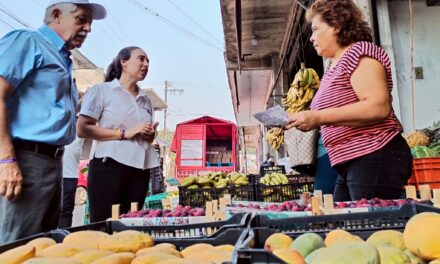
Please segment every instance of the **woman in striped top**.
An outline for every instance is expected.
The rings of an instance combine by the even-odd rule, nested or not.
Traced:
[[[410,149],[401,134],[402,127],[393,110],[391,93],[392,85],[390,62],[389,58],[383,49],[373,44],[371,30],[362,17],[362,13],[352,0],[317,0],[306,13],[307,19],[312,25],[312,35],[310,39],[319,55],[331,59],[331,64],[323,76],[320,87],[311,104],[311,110],[289,115],[288,128],[295,127],[303,132],[320,127],[325,147],[329,155],[331,164],[339,173],[335,188],[335,200],[337,201],[379,197],[383,199],[395,199],[400,197],[403,188],[411,174],[412,160]]]

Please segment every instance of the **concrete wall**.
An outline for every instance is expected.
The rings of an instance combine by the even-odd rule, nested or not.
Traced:
[[[417,130],[431,125],[435,121],[440,120],[440,10],[440,6],[430,7],[426,6],[426,1],[413,1],[414,33],[414,67],[422,67],[424,79],[414,79],[415,117],[415,124]],[[399,95],[401,120],[406,133],[412,131],[412,125],[410,63],[410,33],[409,28],[410,18],[408,1],[388,1],[391,34],[395,60],[397,86]]]

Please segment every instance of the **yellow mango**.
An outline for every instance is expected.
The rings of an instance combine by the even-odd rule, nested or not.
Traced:
[[[42,250],[48,247],[56,244],[56,241],[51,238],[43,237],[39,238],[37,238],[28,242],[27,245],[30,245],[35,247],[37,253]]]
[[[172,259],[178,259],[180,258],[173,255],[162,253],[151,253],[153,254],[141,255],[137,256],[131,263],[132,264],[154,264],[159,262],[163,260]]]
[[[362,242],[363,241],[360,237],[353,235],[346,231],[341,229],[335,229],[337,230],[333,230],[327,234],[325,239],[324,241],[326,246],[329,247],[339,244],[346,243],[358,242]]]
[[[83,264],[89,264],[98,259],[107,256],[111,255],[114,253],[112,251],[100,250],[94,249],[90,249],[92,250],[88,250],[82,251],[72,256],[71,258],[79,261]]]
[[[427,212],[423,212],[414,216],[407,222],[403,235],[405,244],[408,250],[409,250],[414,254],[424,259],[428,260],[432,260],[440,258],[440,214]]]
[[[181,253],[175,249],[174,249],[170,247],[161,246],[163,247],[158,247],[154,246],[156,247],[146,248],[142,249],[136,252],[136,256],[149,255],[149,254],[160,253],[173,255],[180,258],[182,257]]]
[[[74,259],[69,258],[53,257],[42,257],[40,258],[32,258],[22,263],[25,264],[80,264],[82,263]]]
[[[107,256],[100,258],[92,262],[91,264],[130,264],[135,257],[135,255],[136,254],[124,252],[126,253],[117,253]]]
[[[107,238],[111,236],[110,235],[106,233],[97,231],[77,231],[79,232],[75,232],[68,235],[64,238],[63,243],[66,244],[83,247],[84,248],[98,249],[98,244]]]
[[[285,234],[281,233],[277,233],[273,234],[267,238],[264,245],[264,249],[270,252],[271,252],[276,249],[282,248],[286,248],[290,247],[290,246],[294,240],[289,236]]]
[[[122,231],[123,232],[116,233],[105,239],[99,243],[99,249],[104,250],[109,250],[115,252],[130,252],[134,253],[144,248],[151,247],[154,245],[154,240],[150,235],[142,233],[137,231],[132,230]]]
[[[44,249],[36,254],[37,257],[70,257],[76,254],[81,251],[76,247],[71,245],[60,243],[48,247]]]
[[[377,247],[384,246],[389,246],[404,250],[406,249],[403,237],[403,233],[395,230],[381,230],[383,231],[378,231],[372,234],[366,241],[366,242],[371,244]]]
[[[411,264],[411,262],[409,258],[401,249],[388,246],[378,246],[380,247],[376,247],[379,253],[380,257],[380,263],[391,264]]]
[[[200,254],[200,252],[213,248],[214,247],[210,244],[204,243],[199,243],[190,246],[182,250],[181,253],[184,258],[186,258],[191,255],[194,254]]]
[[[0,254],[0,263],[5,264],[19,264],[25,261],[34,257],[36,252],[35,247],[30,245],[24,245],[12,249]]]

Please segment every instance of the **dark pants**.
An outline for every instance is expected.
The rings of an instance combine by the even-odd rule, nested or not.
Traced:
[[[142,207],[148,190],[149,176],[149,170],[143,170],[124,165],[110,158],[105,159],[99,158],[95,158],[90,161],[88,176],[88,192],[90,216],[90,222],[103,221],[111,217],[112,205],[116,204],[120,204],[120,213],[126,213],[129,211],[131,202],[137,202],[140,208]]]
[[[52,158],[42,154],[38,154],[31,151],[16,149],[16,154],[23,178],[22,192],[18,199],[14,201],[9,201],[3,197],[0,198],[0,244],[9,243],[21,238],[27,237],[35,234],[56,229],[58,224],[61,208],[62,171],[61,158]]]
[[[358,200],[362,198],[370,199],[377,197],[383,199],[396,199],[400,198],[404,187],[411,175],[413,159],[409,148],[404,138],[399,134],[382,148],[372,153],[335,166],[339,174],[336,183],[334,197],[334,201]]]
[[[316,159],[316,167],[314,187],[315,190],[321,190],[323,194],[333,194],[335,189],[335,183],[338,176],[338,174],[336,170],[332,168],[330,162],[328,154],[326,154]]]
[[[62,191],[63,201],[61,215],[60,222],[59,220],[58,228],[68,228],[72,226],[72,221],[73,213],[75,202],[75,198],[78,180],[77,178],[63,178],[63,193]]]

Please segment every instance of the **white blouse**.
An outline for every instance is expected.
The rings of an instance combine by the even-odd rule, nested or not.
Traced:
[[[152,123],[153,110],[151,102],[146,93],[140,89],[136,98],[120,85],[119,80],[115,80],[96,85],[89,89],[84,96],[80,114],[96,119],[100,127],[111,129],[129,129],[143,122]],[[150,143],[140,139],[135,140],[120,140],[100,141],[94,140],[91,152],[91,158],[95,157],[100,158],[109,157],[125,165],[141,169],[147,169],[159,166],[158,158],[155,150]]]

